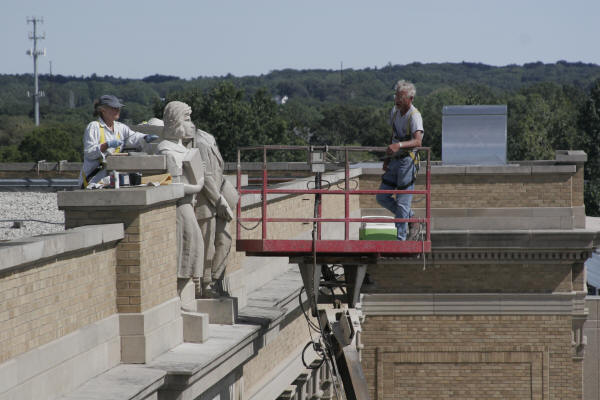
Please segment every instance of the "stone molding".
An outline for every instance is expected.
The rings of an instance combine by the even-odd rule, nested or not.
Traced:
[[[250,400],[274,399],[290,385],[298,375],[298,371],[302,371],[306,369],[302,363],[302,356],[310,366],[310,361],[317,360],[318,356],[311,346],[309,347],[303,355],[304,344],[289,355],[258,382],[246,392],[243,394]]]
[[[183,342],[183,320],[181,316],[181,303],[179,296],[152,308],[142,313],[119,313],[119,333],[121,337],[121,362],[126,363],[148,363],[159,355],[175,347]]]
[[[183,197],[184,193],[183,184],[172,184],[153,187],[126,187],[118,189],[79,190],[58,192],[56,196],[59,210],[85,208],[102,209],[109,209],[117,207],[136,207],[134,208],[146,207],[166,202],[174,202]]]
[[[465,261],[470,263],[487,262],[494,261],[492,262],[508,263],[523,262],[528,263],[532,262],[539,263],[550,263],[565,262],[569,263],[587,260],[591,255],[592,250],[568,251],[550,251],[549,250],[535,250],[521,251],[517,250],[511,251],[492,251],[488,250],[476,251],[471,250],[462,252],[444,251],[435,251],[431,259],[432,263],[441,262],[445,263],[450,262],[459,262],[464,263]]]
[[[529,207],[463,208],[431,208],[432,231],[459,230],[477,230],[481,231],[547,229],[582,229],[586,228],[585,207],[581,206],[571,207]],[[390,212],[382,208],[361,208],[361,216],[393,216]],[[425,218],[425,208],[413,208],[416,218]]]
[[[62,232],[47,235],[43,235],[5,242],[0,245],[0,272],[11,270],[25,264],[31,264],[31,263],[68,253],[98,246],[114,242],[123,239],[124,235],[124,231],[123,224],[119,223],[112,224],[83,226],[66,230]]]
[[[555,150],[555,157],[557,162],[579,163],[583,163],[587,162],[588,158],[586,153],[582,150]]]
[[[547,264],[570,264],[580,262],[585,262],[591,255],[593,249],[552,251],[547,249],[476,249],[454,250],[441,250],[433,249],[432,253],[425,254],[425,262],[422,254],[418,254],[405,257],[386,257],[375,260],[375,263],[380,265],[393,264],[423,264],[423,268],[429,268],[441,264],[486,264],[492,262],[495,264],[513,264],[524,263]],[[431,240],[435,243],[434,239]]]
[[[74,389],[88,380],[119,364],[120,360],[119,320],[117,315],[112,315],[49,343],[22,354],[0,365],[0,399],[31,399],[54,398]]]
[[[572,293],[535,294],[523,293],[505,294],[501,293],[461,294],[438,293],[426,294],[361,294],[361,300],[362,311],[366,317],[374,315],[573,315],[581,312],[576,292]]]
[[[115,170],[121,172],[137,172],[150,173],[148,172],[163,173],[167,171],[166,155],[138,155],[136,156],[110,156],[106,158],[106,168],[109,172]]]
[[[446,176],[450,175],[467,176],[474,176],[478,175],[489,176],[508,175],[517,176],[548,175],[565,174],[570,175],[575,174],[576,170],[575,161],[568,161],[570,164],[555,165],[557,164],[547,165],[526,165],[517,163],[497,166],[435,165],[431,165],[431,176],[441,175]],[[379,176],[384,174],[381,168],[362,168],[363,175],[374,175]],[[419,175],[417,183],[424,182],[424,173]]]

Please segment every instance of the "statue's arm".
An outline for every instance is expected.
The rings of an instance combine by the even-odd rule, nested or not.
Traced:
[[[201,181],[194,185],[190,184],[184,184],[184,192],[186,195],[191,194],[199,193],[203,188],[204,187],[204,183],[205,177],[201,178]]]
[[[206,147],[200,146],[199,148],[202,159],[205,167],[204,174],[204,186],[202,189],[203,194],[204,194],[212,205],[216,207],[218,203],[220,196],[220,188],[216,181],[215,176],[215,167],[211,160],[210,156]]]

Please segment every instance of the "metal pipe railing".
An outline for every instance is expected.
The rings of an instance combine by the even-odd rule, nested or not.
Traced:
[[[421,147],[410,149],[416,151],[423,151],[427,153],[425,190],[350,190],[350,175],[349,152],[357,151],[364,152],[385,152],[388,147],[336,146],[303,146],[268,145],[264,146],[251,146],[238,148],[237,155],[237,187],[240,197],[246,194],[261,194],[261,217],[241,217],[241,198],[238,203],[237,210],[237,238],[241,240],[240,231],[241,222],[261,222],[262,240],[267,240],[267,222],[315,222],[319,225],[324,222],[344,222],[344,240],[349,240],[350,222],[417,222],[426,224],[426,240],[431,241],[431,160],[430,147]],[[335,151],[343,151],[345,156],[344,165],[344,189],[335,190],[325,189],[268,189],[267,154],[268,150],[297,150],[308,151],[312,150]],[[373,195],[386,193],[391,194],[409,194],[424,195],[426,200],[425,218],[350,218],[350,195]],[[268,203],[267,198],[269,194],[287,194],[344,195],[344,218],[322,218],[320,206],[316,217],[308,218],[267,217],[267,211]],[[262,151],[263,166],[262,175],[262,184],[260,189],[241,189],[241,151],[251,151],[258,150]]]

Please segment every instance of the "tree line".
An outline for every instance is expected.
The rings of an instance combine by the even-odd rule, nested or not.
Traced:
[[[33,85],[32,75],[0,75],[0,161],[81,160],[83,130],[92,117],[93,100],[106,93],[112,93],[123,99],[126,105],[120,119],[127,123],[138,123],[155,116],[160,117],[167,101],[180,100],[190,104],[193,110],[192,118],[198,127],[213,133],[226,160],[234,161],[236,147],[266,144],[308,144],[383,146],[389,140],[390,130],[387,121],[393,98],[393,85],[399,79],[411,80],[417,87],[415,105],[423,115],[425,132],[424,145],[431,147],[434,159],[441,157],[442,106],[447,105],[507,104],[508,108],[508,160],[553,159],[555,149],[584,149],[589,155],[585,170],[586,210],[589,215],[600,215],[600,148],[600,65],[560,62],[552,64],[535,63],[497,67],[474,63],[408,64],[356,70],[277,70],[264,75],[240,77],[202,77],[186,80],[172,76],[154,75],[138,80],[106,76],[74,77],[41,75],[39,84],[46,94],[40,102],[41,125],[34,128],[32,120],[32,100],[25,95]],[[285,153],[279,157],[289,160],[298,155]]]

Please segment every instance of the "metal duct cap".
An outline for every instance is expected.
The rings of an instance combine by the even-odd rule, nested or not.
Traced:
[[[507,143],[507,105],[452,105],[443,107],[442,114],[442,158],[443,164],[458,165],[506,165]]]

